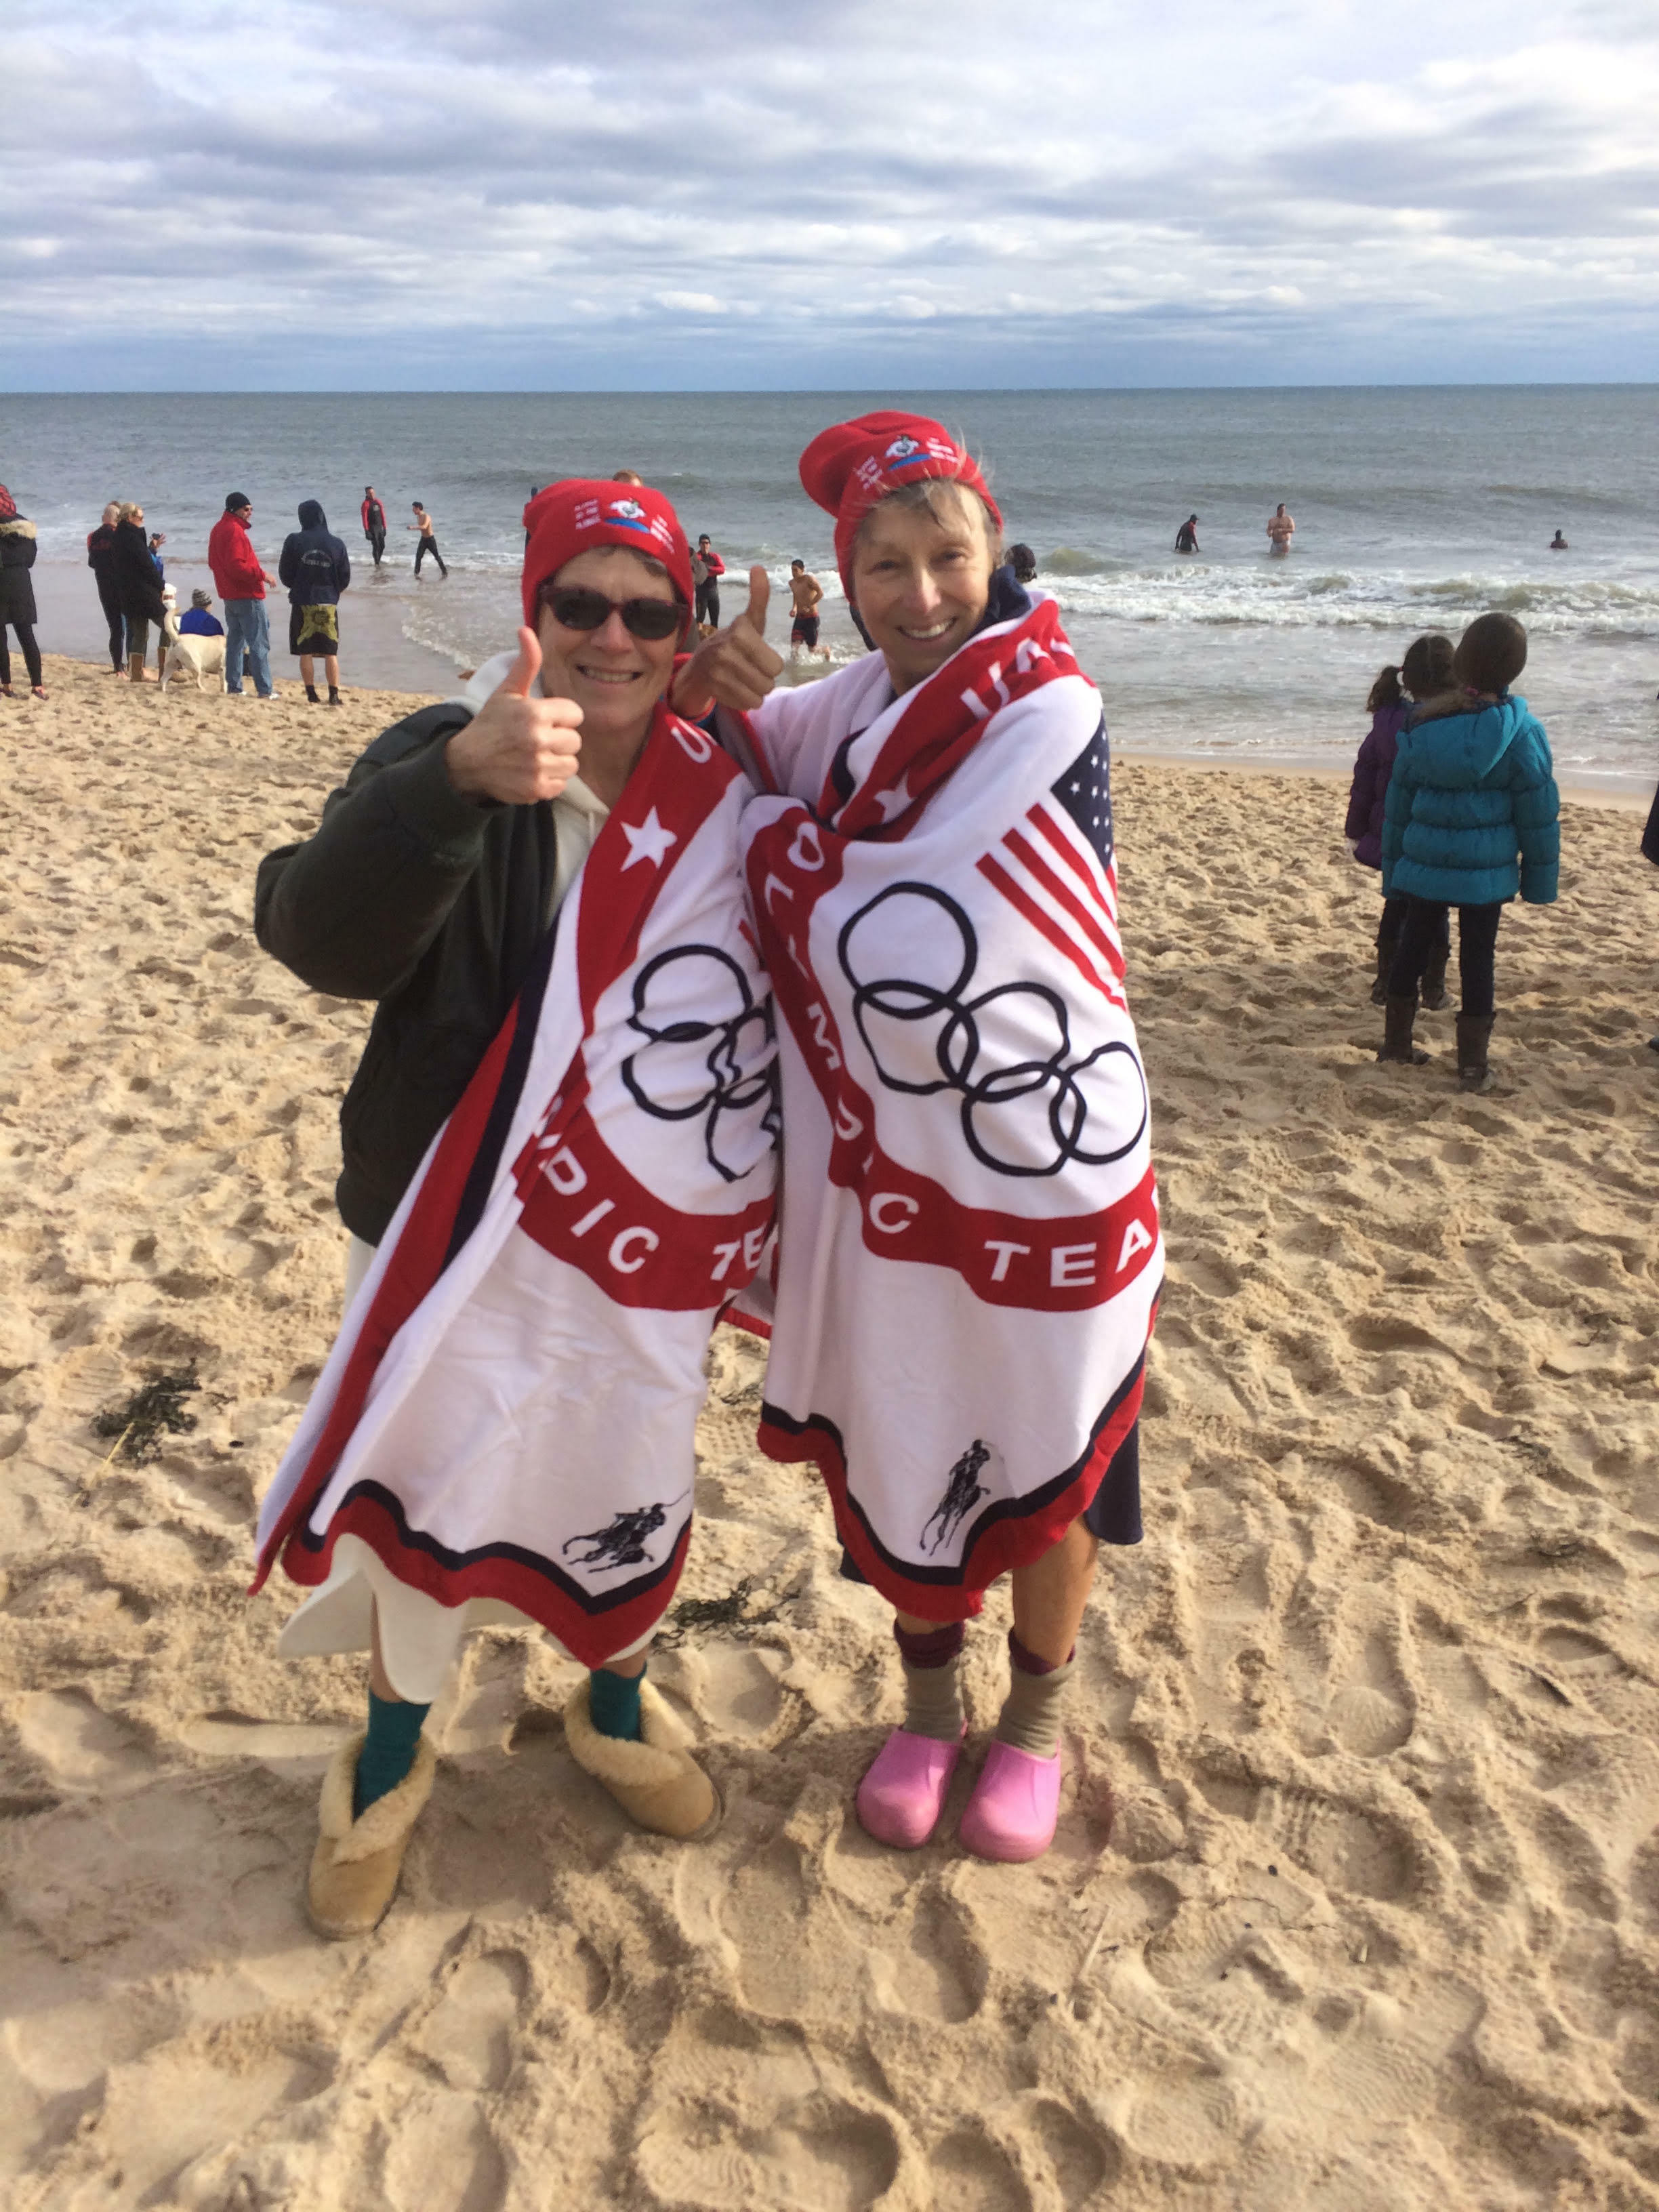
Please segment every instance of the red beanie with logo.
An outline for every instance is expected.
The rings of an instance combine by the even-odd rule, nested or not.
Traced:
[[[693,599],[690,548],[673,507],[662,495],[647,487],[623,485],[613,480],[568,479],[544,489],[525,507],[522,519],[527,538],[522,576],[522,602],[526,625],[536,628],[538,596],[541,586],[578,554],[596,546],[619,546],[657,561],[666,569],[690,622]]]
[[[837,565],[849,602],[853,599],[851,566],[853,547],[860,525],[874,506],[907,484],[930,478],[957,481],[982,499],[1000,532],[1003,520],[975,461],[937,421],[908,413],[884,411],[867,414],[826,430],[813,440],[801,457],[799,473],[809,497],[836,518],[835,544]]]

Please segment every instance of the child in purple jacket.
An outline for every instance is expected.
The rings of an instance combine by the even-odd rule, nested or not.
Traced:
[[[1451,686],[1454,644],[1442,634],[1429,634],[1414,640],[1401,664],[1382,668],[1365,702],[1374,719],[1356,761],[1343,836],[1358,864],[1380,872],[1384,804],[1401,733],[1413,702],[1434,697]],[[1386,897],[1376,940],[1376,967],[1370,1002],[1380,1006],[1386,1000],[1388,978],[1404,918],[1405,898]],[[1449,950],[1449,931],[1432,953],[1421,984],[1421,1006],[1437,1011],[1448,1003],[1444,981]]]

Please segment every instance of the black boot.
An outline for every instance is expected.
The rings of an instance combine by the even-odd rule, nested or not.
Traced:
[[[1415,996],[1388,995],[1385,1000],[1385,1039],[1376,1055],[1377,1061],[1419,1065],[1427,1064],[1430,1055],[1413,1044],[1413,1032],[1417,1006]]]
[[[315,684],[307,684],[304,688],[307,702],[313,704],[321,703]]]
[[[337,686],[330,686],[328,704],[331,707],[340,707],[343,704],[340,690]]]
[[[1426,964],[1420,988],[1420,1003],[1426,1011],[1443,1010],[1448,1002],[1445,981],[1449,948],[1443,945],[1433,950]]]
[[[1494,1016],[1474,1017],[1459,1013],[1455,1024],[1457,1061],[1460,1089],[1471,1092],[1483,1092],[1490,1089],[1493,1079],[1487,1064],[1488,1047]]]
[[[1397,946],[1398,938],[1379,936],[1376,941],[1376,974],[1370,994],[1371,1004],[1379,1006],[1384,1006],[1388,994],[1388,981]]]

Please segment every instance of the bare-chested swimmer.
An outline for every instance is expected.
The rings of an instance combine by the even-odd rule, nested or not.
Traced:
[[[1270,556],[1283,556],[1288,554],[1296,527],[1293,519],[1288,514],[1285,503],[1279,502],[1273,516],[1270,517],[1266,526]]]
[[[829,661],[831,657],[830,647],[818,646],[820,618],[817,611],[824,594],[817,577],[805,570],[802,559],[793,560],[788,581],[793,600],[793,619],[791,635],[792,658],[799,657],[796,648],[803,648],[807,658],[817,655]]]

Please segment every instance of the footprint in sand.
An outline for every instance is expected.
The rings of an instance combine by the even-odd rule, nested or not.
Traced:
[[[964,1936],[948,1902],[925,1889],[915,1904],[872,1922],[858,1911],[817,1904],[809,1911],[809,1885],[799,1844],[781,1836],[739,1869],[718,1911],[721,1929],[736,1950],[743,1996],[756,2011],[778,2019],[844,2016],[862,2003],[868,1987],[882,2008],[955,2024],[977,2012],[984,1994],[984,1965]],[[835,1893],[844,1895],[844,1884],[836,1881]]]
[[[1380,1626],[1370,1630],[1348,1662],[1345,1678],[1332,1697],[1329,1711],[1330,1729],[1343,1749],[1366,1759],[1381,1758],[1401,1747],[1413,1734],[1414,1701],[1398,1667],[1389,1635]]]
[[[930,2154],[929,2164],[935,2179],[935,2205],[940,2212],[1026,2212],[1030,2201],[1024,2184],[1000,2148],[978,2129],[963,2128],[946,2137]]]
[[[1409,1835],[1388,1818],[1311,1791],[1288,1790],[1279,1794],[1265,1824],[1289,1856],[1331,1890],[1387,1901],[1404,1897],[1418,1884],[1418,1856]]]
[[[1115,2145],[1097,2136],[1065,2107],[1046,2100],[1039,2103],[1030,2120],[1030,2130],[1040,2142],[1051,2166],[1054,2185],[1064,2212],[1077,2212],[1096,2202],[1097,2193],[1115,2186],[1120,2178],[1121,2161]]]
[[[515,1952],[499,1951],[462,1960],[452,1972],[439,2003],[421,2026],[413,2042],[452,2089],[490,2092],[503,2087],[510,2071],[523,2002],[531,1982],[526,1960]]]
[[[101,1711],[83,1691],[70,1690],[33,1692],[19,1701],[17,1730],[22,1744],[61,1789],[72,1792],[100,1791],[134,1785],[155,1773],[155,1763],[138,1733],[128,1724]]]
[[[698,2212],[732,2212],[734,2207],[764,2206],[768,2212],[866,2212],[885,2199],[899,2175],[901,2146],[886,2117],[827,2087],[802,2054],[794,2031],[773,2037],[716,2006],[682,2020],[653,2070],[653,2089],[633,2150],[635,2167],[653,2203]]]
[[[505,2162],[471,2094],[452,2090],[404,2108],[398,2117],[386,2159],[385,2194],[392,2212],[494,2212],[505,2201],[507,2178]]]

